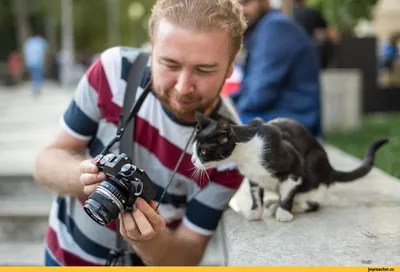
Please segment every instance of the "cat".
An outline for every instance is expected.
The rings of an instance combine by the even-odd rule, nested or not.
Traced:
[[[308,212],[314,212],[318,210],[325,190],[331,185],[337,182],[350,182],[358,179],[368,174],[374,165],[376,151],[388,142],[389,138],[381,138],[374,141],[369,148],[361,165],[357,168],[348,172],[338,171],[331,166],[326,152],[318,140],[310,134],[306,128],[295,120],[287,118],[279,118],[266,122],[258,117],[242,125],[235,125],[227,119],[214,120],[197,111],[195,115],[197,122],[197,129],[193,144],[192,162],[197,169],[204,170],[226,162],[234,162],[241,173],[249,180],[252,203],[251,208],[245,215],[248,220],[260,220],[263,214],[272,217],[281,222],[287,222],[293,220],[293,213]]]

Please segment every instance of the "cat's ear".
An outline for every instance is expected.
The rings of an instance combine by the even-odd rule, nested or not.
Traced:
[[[231,124],[230,121],[224,118],[220,118],[217,123],[217,127],[219,132],[230,132],[231,128]]]
[[[211,119],[206,116],[201,112],[199,111],[195,111],[195,117],[200,128],[202,128],[206,127],[211,123]]]

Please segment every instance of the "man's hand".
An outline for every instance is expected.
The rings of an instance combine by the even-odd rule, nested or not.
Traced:
[[[98,167],[93,163],[92,159],[88,159],[90,160],[85,160],[80,163],[79,168],[81,174],[80,177],[80,181],[84,186],[84,194],[89,195],[95,191],[100,182],[104,181],[106,179],[106,175],[102,172],[100,172]]]
[[[137,198],[136,203],[136,208],[131,212],[120,213],[120,231],[122,236],[126,239],[132,243],[149,240],[156,239],[159,234],[167,231],[166,224],[165,220],[161,216],[155,209],[156,207],[156,203],[152,201],[148,204],[143,198]]]
[[[156,203],[152,201],[148,203],[143,199],[139,197],[135,202],[136,208],[131,212],[124,212],[119,215],[120,223],[120,234],[128,241],[143,260],[146,263],[151,265],[159,262],[164,257],[166,249],[168,245],[169,232],[166,226],[166,222],[156,210]]]

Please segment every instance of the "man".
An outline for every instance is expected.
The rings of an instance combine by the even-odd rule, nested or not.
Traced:
[[[388,41],[384,43],[379,53],[380,57],[380,62],[379,60],[380,67],[387,69],[387,71],[392,72],[393,72],[397,59],[398,61],[399,54],[399,50],[398,45],[400,38],[400,32],[393,32],[389,37]]]
[[[150,21],[152,49],[150,75],[146,72],[136,97],[143,93],[143,88],[151,79],[152,91],[145,100],[135,120],[134,151],[133,163],[146,171],[158,189],[155,201],[149,204],[139,197],[136,202],[134,211],[120,214],[120,230],[115,229],[115,221],[104,228],[98,225],[85,214],[82,205],[98,184],[106,178],[84,154],[87,148],[92,158],[101,152],[102,148],[116,135],[118,118],[121,111],[129,66],[137,55],[137,51],[127,48],[113,48],[106,50],[90,68],[80,82],[73,100],[62,119],[62,130],[37,157],[35,176],[38,183],[57,192],[58,196],[52,207],[46,239],[46,265],[104,265],[110,249],[116,246],[116,231],[120,231],[141,260],[145,265],[197,265],[201,260],[207,244],[231,198],[240,185],[243,178],[236,169],[218,168],[208,172],[209,178],[196,177],[192,179],[194,167],[191,161],[191,147],[186,153],[173,181],[157,213],[154,209],[196,124],[194,113],[197,109],[214,118],[225,116],[233,121],[237,121],[219,93],[224,82],[232,73],[234,59],[241,48],[245,22],[240,5],[234,0],[158,0],[154,8]],[[118,154],[116,146],[111,152]],[[173,225],[178,225],[172,232]]]
[[[48,48],[48,44],[46,40],[35,30],[34,31],[33,35],[24,41],[23,50],[25,65],[30,75],[31,80],[33,89],[33,93],[36,95],[40,94],[40,92],[42,87],[45,69],[46,53]]]
[[[280,117],[286,117],[295,119],[305,126],[315,136],[321,136],[320,115],[320,93],[318,57],[312,41],[302,29],[279,11],[271,9],[267,0],[241,0],[243,10],[249,25],[245,35],[245,51],[247,55],[244,70],[243,80],[239,92],[232,96],[240,115],[242,122],[246,122],[258,116],[267,121]]]

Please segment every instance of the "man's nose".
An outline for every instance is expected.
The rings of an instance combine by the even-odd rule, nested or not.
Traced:
[[[193,89],[193,84],[191,78],[191,73],[186,71],[182,71],[179,75],[175,88],[180,94],[184,94],[192,92],[194,88]]]

